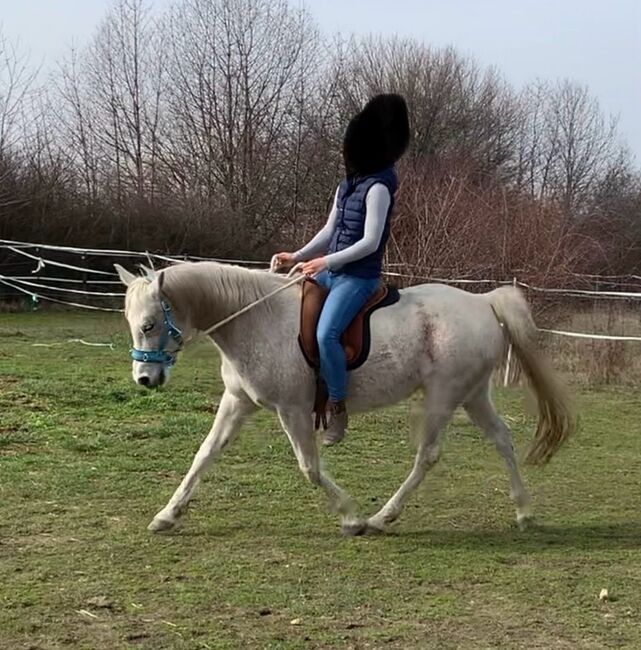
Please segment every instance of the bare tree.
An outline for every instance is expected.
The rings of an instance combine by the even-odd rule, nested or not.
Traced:
[[[79,51],[73,50],[62,65],[57,85],[60,102],[55,109],[60,119],[61,140],[66,153],[76,168],[84,186],[88,208],[98,220],[104,211],[93,211],[97,203],[110,204],[109,219],[110,240],[124,227],[124,243],[129,245],[134,229],[144,227],[143,211],[153,204],[158,178],[162,94],[165,62],[156,21],[144,0],[118,0],[108,12],[88,46]]]
[[[151,191],[153,176],[146,171],[154,168],[157,149],[157,134],[165,58],[161,50],[155,23],[144,0],[118,0],[103,22],[89,50],[90,55],[84,70],[94,100],[100,108],[99,125],[101,142],[115,167],[118,196],[132,190],[141,198]]]
[[[638,179],[618,143],[615,122],[607,119],[585,88],[568,83],[534,84],[517,96],[494,69],[484,69],[452,48],[439,49],[406,39],[322,40],[306,11],[294,8],[287,0],[181,0],[159,15],[143,0],[115,0],[86,46],[71,50],[46,93],[36,86],[25,56],[0,39],[0,223],[5,233],[42,233],[43,237],[74,243],[180,249],[203,254],[262,255],[277,245],[301,242],[323,221],[342,172],[341,139],[348,120],[373,93],[395,91],[408,100],[413,134],[411,149],[402,166],[390,260],[415,272],[490,273],[504,278],[516,267],[540,279],[581,264],[581,253],[590,250],[589,264],[601,264],[621,241],[627,249],[625,265],[638,260]]]
[[[511,90],[495,70],[481,71],[472,60],[463,57],[452,48],[436,49],[408,39],[369,38],[362,41],[353,41],[348,45],[347,62],[344,66],[342,109],[344,120],[370,96],[379,92],[399,92],[406,98],[412,119],[413,135],[412,155],[419,157],[428,156],[449,156],[456,154],[475,157],[479,164],[491,171],[500,167],[511,157],[515,126],[516,104]]]
[[[18,43],[11,42],[0,32],[0,154],[10,149],[15,143],[15,139],[19,133],[18,123],[22,114],[24,103],[33,87],[37,72],[30,64],[28,54],[19,47]]]
[[[244,232],[250,236],[252,248],[270,239],[278,227],[300,209],[300,179],[305,174],[302,152],[307,133],[303,118],[316,88],[318,36],[306,12],[292,9],[282,0],[188,0],[173,10],[168,38],[171,52],[169,94],[167,107],[172,127],[166,134],[171,147],[165,153],[165,160],[181,192],[200,208],[199,223],[223,214],[228,230],[219,234],[233,240],[232,233]]]
[[[87,90],[80,64],[78,51],[73,47],[67,58],[61,62],[59,77],[56,81],[56,99],[50,103],[50,110],[56,117],[58,140],[59,146],[73,168],[81,179],[87,208],[96,203],[100,191],[98,137],[95,122],[96,109]]]
[[[520,139],[518,145],[518,167],[517,176],[519,185],[540,199],[554,198],[560,201],[569,215],[584,208],[589,201],[592,192],[622,154],[618,140],[616,119],[605,117],[596,98],[591,97],[586,87],[566,81],[555,84],[540,82],[528,87],[524,92],[522,98]]]
[[[28,54],[20,48],[18,43],[11,42],[0,32],[0,216],[7,214],[17,206],[29,200],[23,195],[18,195],[16,184],[19,167],[18,145],[26,101],[33,90],[37,71],[30,66]]]

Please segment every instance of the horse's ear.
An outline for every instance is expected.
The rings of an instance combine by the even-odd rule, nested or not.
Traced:
[[[152,281],[156,279],[157,275],[154,269],[148,267],[142,264],[140,264],[140,268],[141,268],[146,278],[150,281]]]
[[[148,290],[152,296],[161,297],[161,292],[163,287],[164,281],[164,272],[161,271],[156,273],[154,271],[153,279],[151,279]]]
[[[118,274],[120,279],[124,285],[129,286],[136,278],[136,276],[117,263],[115,263],[114,266]]]

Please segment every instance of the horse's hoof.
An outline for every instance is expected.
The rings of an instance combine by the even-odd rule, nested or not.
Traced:
[[[526,531],[531,529],[535,527],[535,520],[533,516],[528,514],[529,515],[517,516],[517,525],[520,531]]]
[[[176,522],[158,517],[155,517],[147,527],[148,530],[155,533],[166,532],[175,528]]]
[[[342,523],[341,528],[342,534],[349,537],[360,536],[366,534],[367,526],[367,522],[360,520],[353,520]]]
[[[379,523],[368,520],[366,523],[366,529],[364,534],[370,536],[374,536],[381,535],[386,533],[386,529],[384,525],[379,524]]]

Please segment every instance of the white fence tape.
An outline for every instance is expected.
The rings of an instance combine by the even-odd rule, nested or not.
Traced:
[[[154,258],[172,262],[176,262],[192,260],[203,261],[214,261],[231,264],[254,265],[264,266],[269,264],[263,261],[242,260],[184,255],[172,256],[167,256],[148,252],[111,249],[79,248],[75,247],[27,242],[12,240],[0,239],[0,247],[10,249],[15,251],[16,248],[23,249],[38,249],[80,254],[86,254],[98,256]]]
[[[86,268],[87,267],[80,267],[50,260],[45,260],[41,257],[32,254],[12,246],[6,246],[7,249],[16,253],[34,260],[38,262],[38,267],[33,271],[35,273],[46,266],[55,266],[60,268],[64,268],[81,272],[88,273],[111,276],[116,276],[116,273]]]
[[[517,281],[516,284],[521,287],[537,292],[579,297],[585,296],[611,298],[641,299],[641,292],[600,291],[594,290],[569,289],[555,288],[537,287],[521,281]]]
[[[80,289],[75,289],[57,286],[53,286],[49,285],[2,275],[0,273],[0,280],[9,280],[28,287],[32,287],[51,290],[58,292],[64,292],[85,295],[105,297],[125,297],[125,292],[103,292]]]
[[[570,337],[579,338],[598,340],[619,341],[641,341],[641,337],[620,335],[606,335],[586,333],[539,328],[541,332]]]
[[[615,281],[624,282],[631,279],[637,281],[641,281],[641,276],[632,274],[624,275],[607,275],[585,274],[572,273],[575,277],[582,278],[590,278],[599,281],[607,282],[610,281]]]
[[[66,301],[36,293],[23,288],[5,279],[0,278],[0,283],[1,283],[27,295],[33,298],[44,300],[58,304],[97,311],[112,312],[122,313],[125,310],[121,309],[108,308],[91,305]]]
[[[490,284],[494,286],[499,285],[507,285],[512,284],[512,281],[501,281],[486,279],[477,279],[463,278],[459,279],[447,278],[442,278],[430,276],[425,276],[418,274],[410,274],[395,272],[385,272],[382,274],[388,277],[395,277],[413,280],[422,280],[436,283],[451,284]]]
[[[83,279],[62,277],[44,276],[39,275],[35,276],[32,274],[28,276],[2,276],[14,281],[33,280],[36,276],[36,279],[48,282],[76,284],[85,284],[106,285],[110,284],[122,286],[122,282],[119,280],[111,280]]]
[[[9,248],[19,248],[49,250],[55,251],[86,254],[111,256],[128,257],[144,256],[146,253],[113,249],[92,249],[90,248],[84,249],[73,247],[48,244],[37,244],[37,243],[0,239],[0,245]]]
[[[91,347],[104,347],[113,350],[115,349],[115,345],[112,343],[108,343],[88,342],[82,339],[74,338],[66,340],[66,343],[76,343]],[[31,347],[58,347],[65,344],[60,342],[53,343],[33,343]]]
[[[87,255],[154,259],[175,264],[187,261],[214,261],[225,264],[235,264],[247,266],[269,266],[268,262],[248,260],[203,257],[199,256],[174,256],[127,250],[82,248],[0,239],[0,247],[38,262],[31,276],[14,276],[0,275],[0,283],[10,287],[31,297],[78,308],[109,312],[122,312],[123,310],[62,300],[30,290],[29,288],[108,298],[120,298],[124,296],[123,292],[95,291],[54,286],[42,282],[90,285],[118,285],[119,281],[115,279],[75,278],[64,278],[36,275],[40,270],[51,266],[87,274],[115,277],[115,273],[68,264],[44,258],[27,251],[42,250]],[[516,280],[497,281],[485,278],[444,278],[392,271],[384,272],[386,277],[463,285],[516,285],[535,292],[569,297],[612,298],[631,300],[641,299],[641,292],[623,291],[606,291],[540,287]],[[641,341],[641,336],[623,336],[545,329],[540,329],[545,333],[561,336],[585,339],[619,341]],[[579,277],[607,283],[607,279],[628,279],[641,280],[641,276],[601,276],[572,274]]]
[[[24,248],[58,251],[79,254],[152,258],[171,263],[179,263],[192,260],[197,261],[215,261],[221,263],[251,266],[270,266],[267,261],[248,260],[194,256],[170,256],[145,252],[113,249],[84,249],[66,246],[51,245],[0,239],[0,248],[4,248],[35,260],[40,264],[39,271],[47,265],[65,268],[83,273],[105,275],[115,277],[115,273],[67,264],[47,259],[27,252]],[[555,294],[570,297],[583,297],[631,299],[641,299],[641,291],[609,291],[540,287],[517,280],[517,285],[539,293]],[[514,281],[482,278],[446,278],[410,273],[387,271],[385,276],[414,280],[420,280],[447,284],[474,285],[509,285]],[[576,277],[590,278],[595,281],[601,278],[635,278],[641,280],[641,276],[601,276],[572,274]],[[87,284],[102,282],[91,277],[81,281]],[[108,281],[117,284],[118,280]]]

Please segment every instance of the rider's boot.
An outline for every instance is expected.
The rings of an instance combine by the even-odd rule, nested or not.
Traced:
[[[330,402],[330,409],[329,407],[330,416],[327,430],[324,432],[323,441],[324,446],[331,446],[340,442],[344,438],[348,423],[348,417],[345,400],[341,400],[336,402]]]

